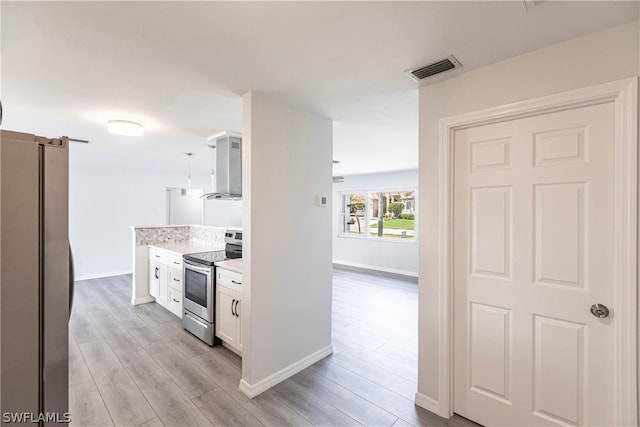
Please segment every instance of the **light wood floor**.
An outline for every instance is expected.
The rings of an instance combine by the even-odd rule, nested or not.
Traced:
[[[70,325],[70,410],[73,426],[211,426],[283,426],[287,425],[350,426],[357,425],[390,426],[422,425],[435,426],[469,426],[476,425],[459,416],[446,420],[415,406],[413,400],[416,389],[417,367],[417,285],[410,282],[342,270],[334,270],[333,333],[334,354],[251,400],[238,390],[241,373],[241,358],[221,346],[209,347],[182,329],[180,319],[155,303],[130,306],[131,275],[76,282],[75,300]]]

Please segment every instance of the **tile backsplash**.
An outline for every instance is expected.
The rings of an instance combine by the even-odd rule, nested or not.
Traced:
[[[225,230],[227,229],[221,228],[208,227],[200,226],[189,226],[190,232],[190,236],[189,238],[192,244],[206,246],[213,246],[224,247],[225,243],[224,240]]]
[[[174,243],[189,242],[192,244],[202,246],[215,246],[224,247],[224,237],[225,229],[217,227],[195,226],[171,226],[167,227],[133,227],[135,237],[136,245],[141,246],[160,243]]]

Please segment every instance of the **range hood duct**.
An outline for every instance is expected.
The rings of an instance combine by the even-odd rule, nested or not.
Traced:
[[[202,196],[210,200],[222,199],[229,200],[240,200],[242,197],[242,139],[240,135],[229,133],[225,133],[215,139],[216,162],[215,163],[215,191],[207,193]]]

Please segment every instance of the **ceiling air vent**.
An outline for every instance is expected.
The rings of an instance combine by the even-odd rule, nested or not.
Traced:
[[[446,58],[422,67],[417,69],[410,70],[406,70],[404,73],[417,82],[419,82],[424,79],[444,72],[453,69],[462,67],[462,64],[452,55]]]

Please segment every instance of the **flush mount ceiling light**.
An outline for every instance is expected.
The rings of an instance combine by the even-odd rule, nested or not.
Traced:
[[[108,132],[115,134],[121,135],[132,136],[140,136],[144,134],[143,122],[137,119],[128,117],[115,116],[107,118],[107,128]]]

